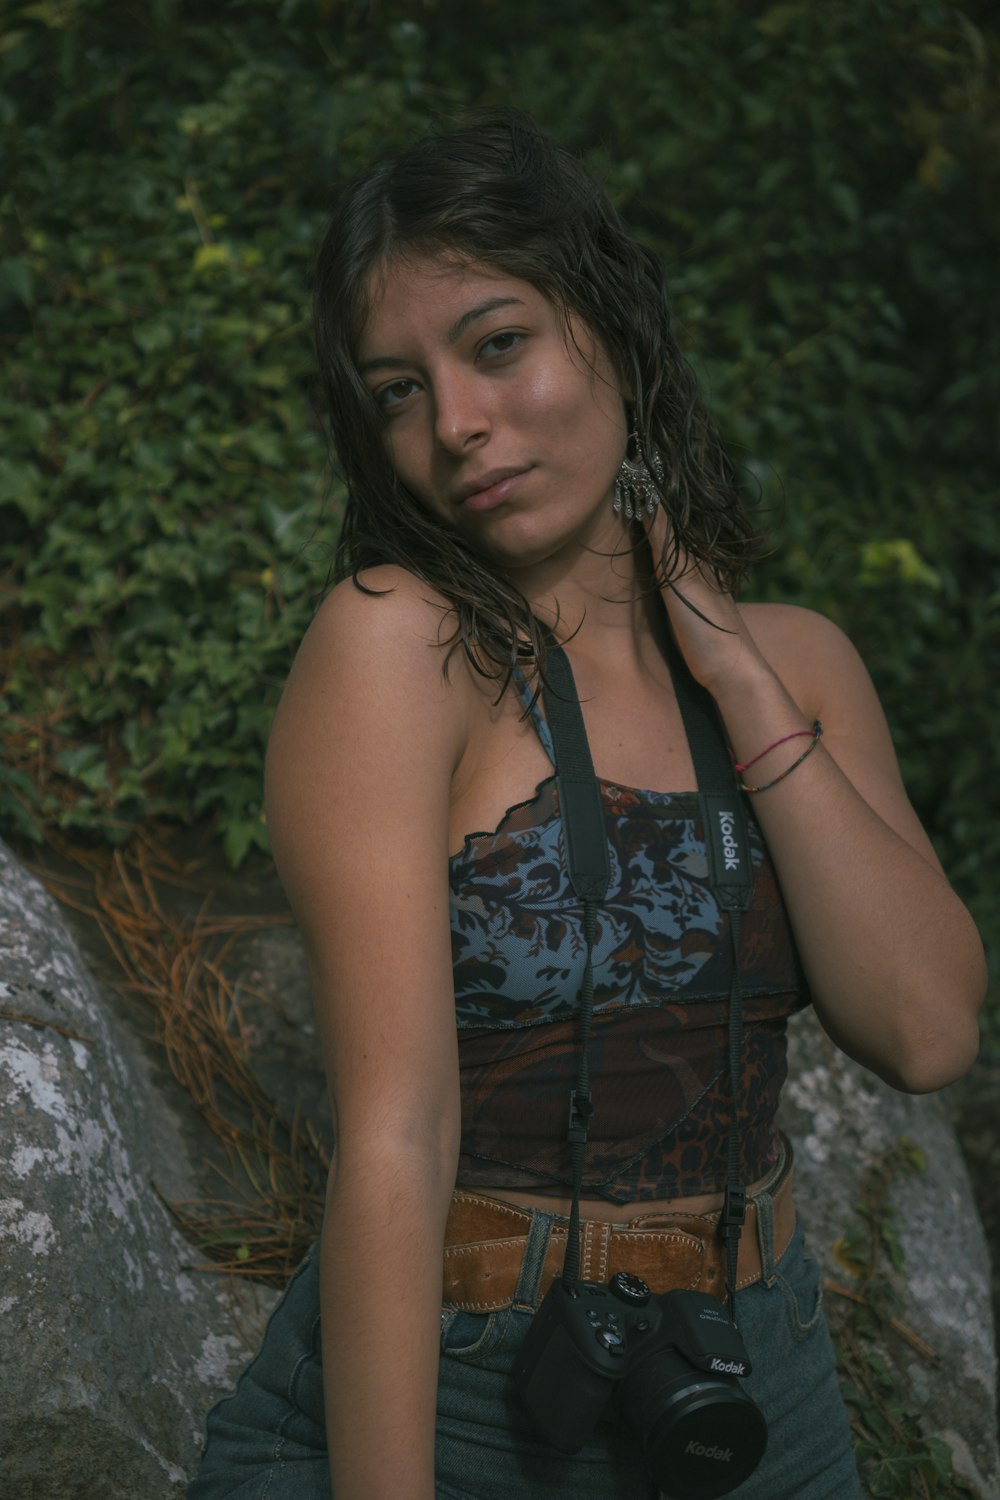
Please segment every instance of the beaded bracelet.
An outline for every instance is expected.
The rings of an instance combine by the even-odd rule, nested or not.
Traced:
[[[789,733],[774,741],[746,763],[734,763],[734,770],[740,775],[749,769],[772,750],[797,737],[815,736],[813,729],[805,729]]]
[[[742,791],[748,793],[758,793],[768,790],[791,774],[816,748],[823,731],[820,721],[816,720],[809,731],[800,731],[795,735],[791,735],[785,738],[793,738],[799,735],[807,734],[811,736],[811,742],[804,752],[776,777],[769,781],[758,786],[749,786],[741,781],[739,784]]]

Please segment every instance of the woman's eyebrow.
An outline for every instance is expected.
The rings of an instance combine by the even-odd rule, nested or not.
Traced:
[[[449,346],[454,345],[469,327],[481,318],[498,309],[509,306],[524,306],[522,299],[511,297],[495,297],[478,304],[461,315],[447,332],[446,341]],[[385,355],[361,362],[358,367],[359,374],[363,375],[380,370],[394,369],[411,362],[402,356]]]
[[[495,297],[487,300],[464,313],[452,326],[448,333],[447,340],[450,345],[456,343],[462,335],[475,321],[500,308],[513,305],[524,306],[522,300],[514,297]]]

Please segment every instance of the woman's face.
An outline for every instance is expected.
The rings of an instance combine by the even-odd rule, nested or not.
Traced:
[[[359,344],[357,366],[384,415],[387,449],[397,476],[425,507],[507,571],[532,567],[579,543],[592,547],[621,535],[621,522],[609,509],[614,479],[626,447],[627,432],[623,396],[604,349],[581,322],[571,323],[567,332],[550,302],[530,284],[483,265],[438,257],[394,261],[372,280],[372,312]]]

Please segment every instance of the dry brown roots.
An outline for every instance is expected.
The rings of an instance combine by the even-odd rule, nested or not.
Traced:
[[[248,932],[291,920],[287,917],[212,917],[206,898],[192,917],[177,915],[162,897],[166,887],[199,895],[193,872],[172,856],[163,837],[145,831],[120,851],[85,850],[62,841],[53,845],[68,873],[54,875],[50,866],[37,871],[57,899],[96,922],[113,962],[112,983],[150,1018],[152,1038],[162,1047],[171,1072],[223,1148],[220,1196],[167,1205],[185,1233],[219,1269],[281,1285],[319,1231],[329,1160],[310,1123],[282,1116],[253,1073],[247,1028],[228,961],[235,941]]]

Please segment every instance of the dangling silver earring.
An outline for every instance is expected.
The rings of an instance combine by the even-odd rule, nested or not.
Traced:
[[[619,514],[623,508],[628,521],[640,516],[644,512],[651,518],[660,499],[659,487],[664,483],[665,473],[663,463],[655,448],[649,448],[649,463],[644,459],[642,446],[637,429],[629,435],[627,448],[614,483],[613,510]]]

